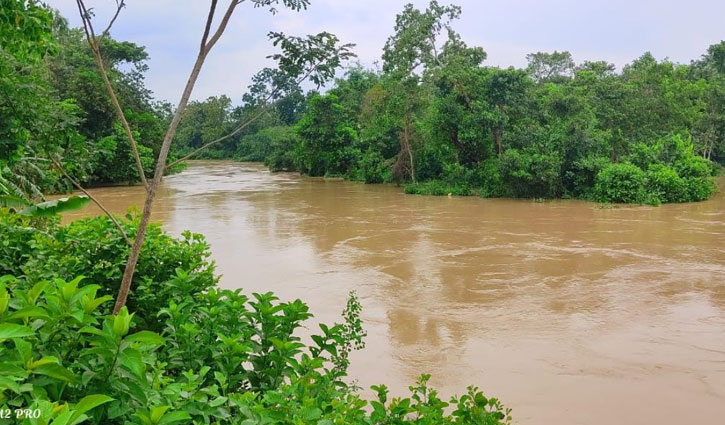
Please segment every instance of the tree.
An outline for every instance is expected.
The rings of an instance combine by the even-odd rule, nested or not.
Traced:
[[[231,0],[213,32],[212,31],[218,0],[211,0],[208,14],[197,57],[160,147],[152,182],[147,184],[137,151],[134,137],[114,89],[107,77],[101,44],[121,10],[125,5],[123,0],[117,3],[117,11],[107,28],[100,36],[96,35],[92,24],[92,20],[83,0],[77,0],[79,10],[87,40],[93,52],[96,64],[106,84],[107,90],[122,123],[134,152],[141,177],[147,188],[146,199],[134,241],[128,258],[113,313],[118,313],[125,304],[148,226],[156,194],[163,178],[171,145],[197,79],[207,57],[224,32],[235,10],[244,0]],[[317,84],[322,84],[333,75],[340,62],[352,56],[349,50],[351,45],[338,45],[338,38],[328,33],[322,33],[305,38],[297,37],[288,37],[281,33],[269,33],[275,45],[279,45],[282,52],[273,56],[282,71],[287,73],[293,78],[310,79]],[[274,6],[280,4],[293,10],[300,10],[309,4],[309,0],[255,0],[254,7],[268,7],[274,12]],[[213,143],[217,143],[227,136],[223,136],[195,150],[192,155]],[[243,128],[244,124],[228,136]]]
[[[552,53],[539,52],[526,55],[528,62],[527,71],[534,81],[538,83],[552,82],[559,83],[565,81],[572,76],[575,68],[575,64],[570,53],[566,51],[561,52],[555,51]]]
[[[414,122],[414,115],[422,109],[423,96],[421,84],[421,78],[438,66],[438,38],[442,30],[449,27],[450,21],[459,17],[461,10],[459,6],[441,6],[436,0],[432,0],[425,11],[421,11],[408,4],[401,13],[396,16],[395,33],[385,43],[383,55],[383,72],[387,75],[389,100],[385,111],[396,117],[399,129],[400,150],[393,172],[399,177],[407,177],[415,182],[415,162],[413,154]]]

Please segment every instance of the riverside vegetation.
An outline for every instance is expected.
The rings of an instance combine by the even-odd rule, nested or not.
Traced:
[[[38,425],[295,424],[510,424],[509,410],[474,387],[446,402],[428,384],[429,376],[423,375],[410,390],[410,397],[390,397],[385,385],[374,386],[375,400],[363,400],[355,383],[346,381],[350,351],[363,348],[365,335],[360,318],[362,306],[352,292],[340,322],[310,331],[308,343],[298,333],[311,314],[303,301],[280,302],[272,293],[247,295],[217,288],[213,262],[203,236],[187,232],[175,239],[148,221],[154,190],[175,161],[166,157],[175,126],[173,118],[183,111],[190,89],[172,114],[168,106],[154,103],[143,83],[145,49],[92,31],[90,10],[77,0],[85,30],[70,29],[58,14],[31,0],[0,0],[0,291],[0,423]],[[75,197],[43,202],[44,193],[65,191],[83,184],[139,182],[147,188],[147,207],[142,215],[131,213],[124,218],[110,215],[61,225],[57,213],[83,206],[89,198]],[[324,83],[348,54],[333,35],[323,33],[303,39],[276,33],[270,35],[284,53],[276,56],[286,76],[302,73],[316,83]],[[215,32],[210,31],[217,0],[212,0],[197,64],[188,85],[191,89],[205,57],[226,26],[225,18]],[[260,0],[254,6],[283,5],[297,11],[309,2]],[[228,3],[227,18],[241,2]],[[145,176],[147,172],[155,178],[149,186]],[[118,295],[115,307],[109,302]]]
[[[615,203],[663,203],[707,200],[717,189],[713,179],[725,159],[725,42],[711,45],[702,57],[687,65],[657,59],[647,52],[617,72],[611,63],[590,60],[577,65],[568,52],[536,53],[527,56],[530,65],[525,69],[485,67],[486,51],[466,44],[451,26],[462,10],[455,6],[443,6],[434,1],[424,11],[409,5],[397,16],[393,34],[384,45],[381,69],[371,70],[354,66],[325,93],[305,92],[287,80],[274,103],[258,101],[270,89],[274,70],[260,72],[241,106],[233,107],[230,99],[224,95],[195,103],[187,110],[176,146],[182,153],[215,138],[237,123],[239,115],[266,108],[265,118],[205,153],[207,158],[235,158],[245,161],[262,161],[273,171],[298,171],[309,176],[337,176],[368,183],[396,182],[404,185],[407,193],[442,195],[479,195],[487,197],[576,198]]]
[[[702,59],[684,66],[645,55],[617,74],[610,64],[595,62],[575,66],[568,53],[534,53],[527,71],[481,66],[487,54],[480,48],[467,46],[451,27],[461,8],[432,2],[425,11],[406,5],[384,50],[382,71],[353,68],[325,94],[300,89],[304,78],[322,86],[352,53],[327,32],[306,38],[269,34],[283,53],[274,56],[280,66],[258,72],[239,108],[223,96],[186,104],[203,61],[226,26],[224,18],[216,33],[209,32],[217,2],[213,0],[197,63],[179,107],[155,101],[142,80],[148,57],[143,47],[90,31],[91,14],[79,0],[84,29],[72,29],[60,15],[31,0],[0,0],[0,323],[0,410],[39,410],[40,416],[0,421],[33,425],[118,424],[491,424],[510,423],[510,411],[474,387],[449,401],[442,400],[423,375],[406,398],[390,397],[384,385],[373,387],[376,399],[364,401],[354,383],[345,381],[350,351],[364,347],[360,302],[352,293],[339,324],[321,325],[304,343],[298,329],[312,316],[303,301],[280,302],[273,294],[245,294],[219,289],[203,236],[191,233],[175,239],[148,222],[155,192],[165,172],[173,172],[183,159],[212,143],[201,155],[263,161],[274,170],[296,170],[312,176],[340,176],[369,183],[401,182],[410,193],[535,197],[580,197],[612,202],[680,202],[707,199],[716,190],[712,178],[724,156],[725,43],[713,45]],[[56,213],[83,205],[84,197],[44,202],[44,194],[95,184],[138,183],[150,188],[144,214],[88,219],[61,226]],[[305,0],[254,0],[256,6],[282,5],[297,11],[309,3]],[[230,1],[228,16],[240,2]],[[118,293],[116,308],[109,302]]]

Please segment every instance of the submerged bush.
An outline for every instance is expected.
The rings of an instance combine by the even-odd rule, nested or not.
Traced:
[[[646,199],[646,188],[647,178],[644,172],[640,168],[635,165],[627,163],[620,163],[618,164],[612,164],[604,168],[597,176],[595,186],[595,195],[597,200],[601,202],[624,203],[644,203]]]
[[[689,200],[686,184],[680,177],[676,171],[669,167],[660,164],[656,164],[649,167],[647,174],[647,187],[648,195],[657,200],[663,203],[683,202]]]
[[[408,194],[424,195],[445,196],[449,195],[460,196],[472,196],[472,189],[468,186],[464,184],[452,185],[446,183],[439,180],[434,180],[422,183],[405,185],[405,193]]]

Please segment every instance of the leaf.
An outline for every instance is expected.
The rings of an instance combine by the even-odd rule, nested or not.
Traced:
[[[150,412],[150,419],[153,424],[157,424],[162,417],[163,417],[165,412],[171,407],[169,406],[158,406],[153,408],[152,408]]]
[[[0,324],[0,341],[5,339],[25,337],[34,335],[34,331],[26,326],[19,325],[6,323],[7,324]]]
[[[140,352],[131,348],[127,348],[129,349],[124,350],[119,357],[122,365],[129,371],[134,375],[140,379],[143,379],[145,371],[142,359],[142,356]]]
[[[39,307],[29,307],[18,310],[9,316],[9,319],[23,319],[33,317],[33,318],[38,317],[47,318],[48,316],[47,312],[43,309]]]
[[[70,420],[72,425],[78,423],[73,421],[80,418],[80,416],[96,407],[114,400],[114,399],[106,395],[94,394],[95,395],[90,395],[83,398],[74,406],[73,410],[73,414]]]
[[[28,201],[19,197],[10,195],[0,195],[0,208],[4,208],[25,207],[31,204]]]
[[[149,331],[141,331],[128,336],[123,341],[130,342],[137,342],[150,344],[157,345],[164,345],[165,343],[164,338],[153,332]]]
[[[72,372],[60,365],[51,363],[38,366],[32,372],[36,374],[46,375],[47,376],[64,381],[74,383],[78,383],[78,379]]]
[[[48,356],[40,359],[36,361],[30,363],[27,368],[32,370],[44,365],[49,364],[57,364],[60,362],[59,361],[56,357],[52,356]]]
[[[191,419],[190,415],[186,412],[180,411],[175,412],[171,412],[164,415],[158,423],[158,425],[165,425],[183,421],[187,421]]]
[[[313,407],[308,407],[303,410],[302,415],[302,419],[306,421],[312,421],[320,418],[322,414],[322,412],[319,408],[312,406]]]
[[[90,199],[86,196],[70,196],[72,197],[60,198],[55,200],[43,202],[30,206],[22,210],[19,214],[21,215],[35,217],[43,217],[52,216],[64,212],[78,210],[87,204]]]

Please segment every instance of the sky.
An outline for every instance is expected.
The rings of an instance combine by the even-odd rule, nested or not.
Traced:
[[[578,64],[586,60],[604,60],[621,67],[649,50],[658,59],[668,58],[676,62],[687,63],[700,57],[710,45],[725,39],[725,0],[691,0],[686,2],[667,0],[452,0],[463,8],[461,18],[454,22],[454,27],[469,45],[483,47],[488,54],[487,65],[525,67],[527,53],[569,50]],[[304,35],[327,31],[336,34],[343,42],[356,44],[355,51],[361,64],[372,67],[379,61],[385,40],[392,34],[396,15],[407,2],[425,9],[428,0],[312,0],[307,10],[292,12],[279,5],[275,16],[266,9],[252,7],[254,3],[248,0],[238,6],[226,31],[207,59],[192,96],[196,101],[225,93],[239,104],[253,73],[274,63],[265,58],[276,51],[267,38],[268,31],[281,31],[290,35]],[[209,5],[206,0],[126,0],[127,7],[122,11],[111,32],[114,38],[146,46],[150,59],[146,82],[157,99],[177,102],[196,56]],[[104,29],[116,5],[114,0],[86,0],[86,6],[95,10],[94,27]],[[75,0],[44,0],[59,11],[75,26],[81,25]],[[217,15],[222,15],[228,1],[220,0]]]

